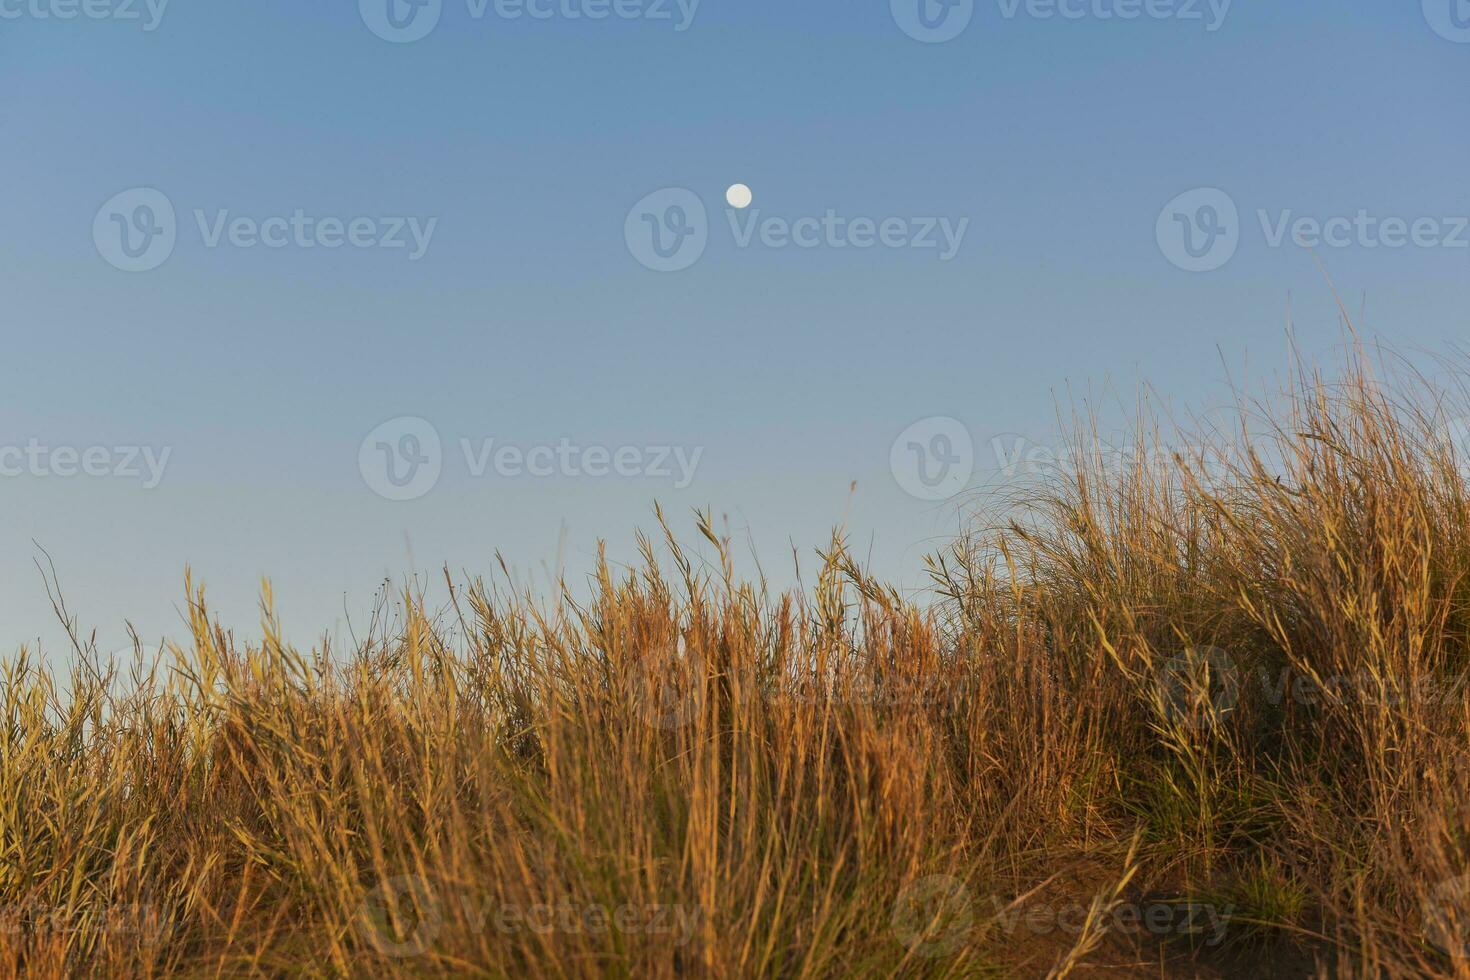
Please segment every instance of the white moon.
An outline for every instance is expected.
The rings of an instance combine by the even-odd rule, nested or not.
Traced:
[[[731,186],[726,193],[726,200],[731,207],[738,209],[744,209],[749,207],[753,200],[753,192],[748,186],[742,183],[738,183]]]

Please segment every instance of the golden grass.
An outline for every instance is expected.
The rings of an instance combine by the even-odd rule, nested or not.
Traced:
[[[1356,357],[1336,382],[1300,375],[1273,420],[1246,413],[1223,468],[1197,456],[1120,472],[1089,464],[1039,485],[1001,519],[932,558],[938,599],[917,604],[870,579],[835,539],[810,589],[777,596],[735,577],[727,544],[701,516],[708,567],[665,528],[636,571],[616,576],[604,561],[589,599],[539,603],[475,581],[453,591],[453,606],[432,614],[415,594],[353,651],[295,651],[279,641],[266,590],[263,644],[240,644],[208,616],[203,589],[189,589],[192,636],[157,663],[118,674],[81,640],[64,677],[25,650],[3,666],[0,729],[0,975],[97,975],[870,976],[1259,975],[1295,962],[1297,975],[1470,976],[1470,702],[1462,686],[1470,653],[1470,501],[1463,464],[1441,436],[1448,416],[1434,391],[1390,393]]]

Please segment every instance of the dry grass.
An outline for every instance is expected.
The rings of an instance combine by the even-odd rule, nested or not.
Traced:
[[[708,566],[666,532],[629,575],[602,569],[589,600],[540,603],[476,582],[454,590],[454,605],[432,615],[414,594],[352,652],[286,648],[267,611],[263,645],[241,645],[208,617],[203,590],[190,590],[191,639],[156,664],[119,677],[79,638],[75,665],[61,679],[25,652],[4,666],[0,735],[0,974],[149,975],[836,976],[1248,975],[1470,976],[1470,703],[1462,687],[1470,649],[1470,494],[1433,391],[1391,395],[1356,358],[1334,383],[1301,375],[1271,421],[1248,412],[1224,468],[1200,457],[1117,472],[1090,463],[1036,488],[1001,521],[932,559],[940,600],[916,605],[871,579],[835,541],[809,589],[777,597],[735,578],[726,543],[702,517]]]

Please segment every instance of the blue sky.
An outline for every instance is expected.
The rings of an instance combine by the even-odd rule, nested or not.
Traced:
[[[1464,95],[1470,64],[1470,4],[1451,0],[1209,4],[1100,0],[1055,5],[980,1],[958,37],[928,44],[903,32],[904,0],[701,1],[683,31],[677,2],[619,0],[630,18],[589,19],[599,0],[557,0],[549,18],[509,18],[449,0],[423,39],[393,44],[372,32],[373,3],[166,4],[153,25],[146,4],[88,0],[95,17],[59,18],[69,0],[0,0],[0,76],[11,95],[0,109],[4,357],[0,414],[0,650],[58,638],[33,560],[42,546],[54,557],[71,605],[105,648],[121,645],[125,618],[150,638],[177,633],[185,564],[208,586],[227,622],[251,634],[260,577],[271,577],[289,635],[303,643],[362,614],[381,581],[442,567],[489,573],[496,549],[525,574],[556,566],[559,540],[575,582],[604,537],[614,558],[632,558],[632,530],[650,525],[655,499],[685,528],[690,509],[712,507],[780,580],[793,544],[809,555],[839,521],[878,571],[918,587],[921,554],[960,526],[962,509],[893,472],[908,443],[959,434],[969,457],[942,492],[1000,485],[994,439],[1054,445],[1054,407],[1071,393],[1114,391],[1125,404],[1145,379],[1180,410],[1228,404],[1227,372],[1247,387],[1267,384],[1285,364],[1287,311],[1307,355],[1330,355],[1341,339],[1338,311],[1315,261],[1326,267],[1368,334],[1402,349],[1439,351],[1468,335],[1470,277]],[[644,267],[624,231],[666,219],[669,188],[686,190],[705,208],[698,261],[671,273]],[[148,271],[124,271],[106,234],[137,216],[138,188],[156,190],[173,210],[171,253]],[[424,419],[440,441],[436,478],[397,501],[371,472],[376,453],[427,448],[404,419]],[[1202,190],[1223,193],[1239,214],[1225,247],[1188,272],[1162,229],[1190,221],[1205,243]],[[1351,231],[1313,252],[1291,244],[1296,220],[1357,219]],[[954,256],[912,244],[944,224],[965,230]],[[734,213],[722,200],[735,181],[753,188],[753,207]],[[864,219],[895,243],[854,247]],[[783,246],[782,226],[814,233],[814,247]],[[151,489],[144,447],[167,463]],[[330,242],[357,219],[361,247]],[[1392,248],[1394,219],[1418,237]],[[830,212],[844,232],[812,232]]]

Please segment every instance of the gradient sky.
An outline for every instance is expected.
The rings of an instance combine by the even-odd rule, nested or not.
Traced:
[[[808,557],[839,521],[879,572],[918,587],[921,555],[960,526],[959,507],[908,495],[889,467],[894,439],[921,418],[958,418],[974,444],[973,488],[996,485],[992,439],[1013,434],[1051,444],[1056,400],[1110,387],[1126,402],[1143,379],[1179,408],[1229,403],[1228,379],[1257,386],[1285,367],[1287,312],[1306,355],[1330,355],[1342,338],[1334,299],[1308,250],[1271,246],[1255,213],[1415,219],[1470,216],[1469,42],[1437,0],[1236,0],[1215,31],[1203,19],[1101,17],[1129,0],[1073,0],[1081,19],[1038,16],[999,0],[977,3],[968,29],[944,44],[907,37],[886,0],[703,0],[686,31],[665,20],[472,17],[467,0],[446,0],[436,29],[413,44],[380,40],[353,2],[170,3],[153,31],[137,20],[40,17],[68,0],[0,0],[1,274],[0,446],[170,448],[164,480],[26,472],[0,480],[0,649],[60,641],[34,561],[43,546],[55,561],[70,604],[105,650],[122,645],[128,619],[150,640],[178,634],[186,563],[209,588],[226,623],[253,635],[260,577],[270,576],[289,637],[302,644],[363,615],[380,583],[442,568],[489,574],[497,548],[525,576],[554,567],[564,527],[566,571],[578,582],[602,537],[621,560],[658,499],[684,531],[692,508],[711,507],[781,580],[794,543]],[[1370,335],[1405,350],[1443,351],[1470,327],[1470,247],[1371,248],[1357,240],[1316,252]],[[969,219],[961,251],[946,263],[931,249],[737,246],[726,220],[724,189],[741,180],[756,200],[739,218]],[[691,486],[663,478],[471,476],[460,439],[513,444],[703,448]],[[210,215],[438,218],[428,250],[206,247],[194,210]],[[443,473],[430,493],[410,501],[383,500],[359,471],[359,445],[377,425],[405,415],[429,420],[443,439]],[[631,207],[669,187],[690,189],[708,206],[708,249],[690,269],[662,274],[641,266],[623,240]],[[1155,231],[1166,202],[1197,187],[1223,189],[1240,210],[1238,253],[1221,269],[1193,274],[1169,262]],[[159,189],[177,210],[177,247],[158,269],[130,274],[104,260],[92,231],[103,202],[135,187]]]

